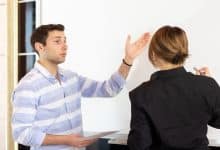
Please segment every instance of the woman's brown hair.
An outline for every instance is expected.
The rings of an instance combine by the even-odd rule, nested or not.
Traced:
[[[187,37],[185,31],[178,27],[164,26],[159,29],[156,32],[153,36],[149,47],[149,51],[148,55],[150,60],[153,65],[155,65],[155,62],[154,55],[167,62],[173,64],[183,64],[185,60],[188,56],[188,42]]]

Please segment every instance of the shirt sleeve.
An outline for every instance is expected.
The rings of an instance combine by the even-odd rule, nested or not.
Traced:
[[[152,144],[152,136],[151,123],[149,118],[142,107],[139,105],[143,105],[144,104],[140,104],[140,100],[144,98],[140,96],[134,91],[133,91],[129,93],[129,95],[131,103],[131,116],[130,131],[128,137],[128,141],[127,141],[129,149],[134,150],[149,150],[149,148]]]
[[[31,146],[40,146],[42,143],[46,134],[41,131],[40,128],[35,125],[34,124],[37,106],[37,97],[34,91],[32,86],[29,84],[20,84],[15,90],[12,95],[12,103],[13,107],[12,120],[12,132],[14,140],[19,143],[24,145]]]
[[[98,81],[97,81],[80,76],[79,77],[79,88],[81,92],[83,97],[112,97],[118,94],[122,89],[125,84],[125,79],[121,76],[119,72],[115,72],[108,80],[102,82]]]

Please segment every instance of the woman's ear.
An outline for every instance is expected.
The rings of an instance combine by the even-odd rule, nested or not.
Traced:
[[[44,49],[44,47],[42,43],[36,42],[34,46],[35,46],[35,48],[38,52],[39,53],[43,51]]]
[[[152,55],[152,60],[155,65],[156,63],[157,58],[155,52],[153,50]]]
[[[161,60],[155,53],[154,51],[152,54],[152,59],[154,67],[158,68],[161,64]]]

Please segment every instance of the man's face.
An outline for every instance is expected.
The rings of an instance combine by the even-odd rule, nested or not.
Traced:
[[[42,57],[48,61],[54,64],[59,64],[64,62],[65,61],[66,53],[67,55],[67,50],[66,37],[63,31],[54,30],[54,31],[49,32],[48,37],[46,41],[46,45],[43,46],[43,50],[44,49],[41,54],[41,58]]]

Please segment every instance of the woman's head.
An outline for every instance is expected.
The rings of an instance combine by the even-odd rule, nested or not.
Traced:
[[[187,37],[185,31],[178,27],[166,26],[164,26],[159,29],[156,32],[153,36],[149,47],[149,53],[148,55],[151,62],[154,66],[157,66],[157,60],[160,59],[164,61],[165,62],[175,65],[180,65],[184,63],[186,58],[188,57],[188,42]]]

